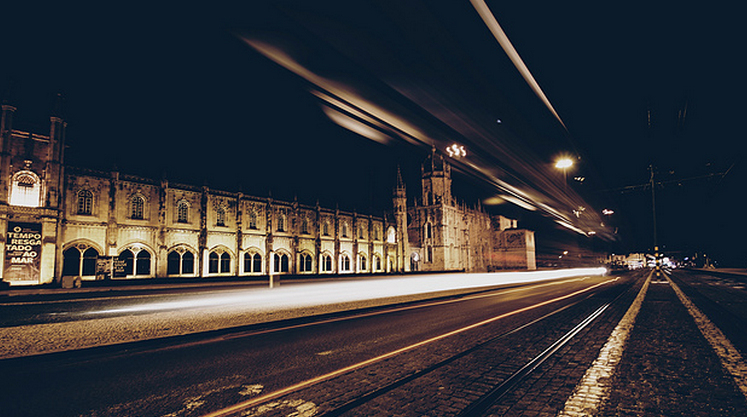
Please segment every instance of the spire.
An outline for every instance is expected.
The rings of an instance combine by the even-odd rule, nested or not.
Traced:
[[[400,166],[398,163],[397,168],[397,186],[396,184],[397,189],[405,189],[405,185],[403,180],[402,178]]]

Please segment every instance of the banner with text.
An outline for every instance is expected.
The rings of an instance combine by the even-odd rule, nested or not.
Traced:
[[[5,264],[3,280],[8,281],[39,282],[40,278],[42,238],[42,228],[41,224],[35,223],[23,223],[9,222],[6,239],[5,256]]]

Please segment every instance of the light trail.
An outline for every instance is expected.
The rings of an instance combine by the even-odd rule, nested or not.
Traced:
[[[594,275],[604,275],[607,270],[603,268],[579,268],[564,270],[493,273],[459,274],[434,274],[339,282],[326,282],[283,286],[272,289],[266,288],[241,291],[232,291],[230,295],[215,295],[182,301],[146,303],[111,309],[89,311],[85,314],[120,314],[183,309],[190,309],[240,306],[254,310],[266,310],[282,308],[293,308],[325,305],[383,298],[397,297],[454,290],[466,290],[510,284],[539,282],[547,280]]]
[[[522,76],[526,81],[535,93],[543,102],[567,132],[566,126],[540,87],[512,44],[483,0],[471,0],[472,5],[481,17],[489,29]]]
[[[375,357],[298,383],[251,399],[229,407],[206,414],[204,417],[212,417],[227,416],[247,409],[300,390],[381,361],[429,344],[506,318],[544,306],[574,297],[618,280],[618,278],[612,278],[568,294],[547,300],[515,310],[436,336]]]

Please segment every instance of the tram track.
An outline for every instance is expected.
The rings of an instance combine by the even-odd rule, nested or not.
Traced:
[[[519,325],[481,341],[473,346],[450,355],[434,363],[356,396],[356,397],[331,406],[322,406],[318,411],[310,415],[328,417],[344,415],[365,415],[365,412],[359,409],[375,401],[379,401],[388,394],[411,384],[416,384],[430,375],[456,365],[457,361],[475,355],[484,350],[494,349],[494,345],[520,333],[531,329],[550,320],[564,321],[558,316],[584,304],[585,314],[577,315],[576,323],[572,325],[558,337],[554,336],[549,340],[545,336],[539,353],[515,364],[513,372],[497,384],[491,385],[489,389],[461,410],[458,416],[479,416],[507,394],[511,392],[544,363],[555,355],[598,319],[610,311],[610,306],[615,306],[617,311],[627,310],[625,305],[637,288],[633,279],[625,285],[619,285],[597,291],[591,291],[617,280],[611,279],[586,289],[520,310],[527,311],[535,308],[540,304],[544,306],[563,300],[573,300],[569,303],[558,307],[528,322]],[[338,373],[321,377],[293,387],[260,396],[240,404],[205,415],[211,417],[240,415],[249,416],[260,416],[272,415],[262,405],[292,393],[304,390],[312,390],[329,380],[355,371],[357,369],[345,369]],[[379,361],[395,357],[411,349],[405,349],[363,365],[367,366]],[[520,312],[516,311],[493,318],[489,321],[495,321]]]

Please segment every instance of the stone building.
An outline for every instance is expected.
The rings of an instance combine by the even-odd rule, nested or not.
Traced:
[[[380,217],[277,200],[135,176],[64,166],[66,124],[59,112],[51,115],[49,135],[13,129],[16,108],[4,102],[0,122],[0,269],[2,280],[14,285],[48,284],[66,277],[80,277],[84,280],[171,277],[256,276],[275,274],[365,274],[415,271],[534,269],[533,232],[515,229],[516,222],[457,204],[451,195],[451,167],[434,149],[423,164],[421,203],[408,207],[405,187],[400,174],[394,191],[394,212]]]
[[[421,165],[421,195],[412,206],[407,207],[405,185],[399,175],[395,196],[395,216],[398,230],[408,230],[399,237],[409,256],[405,270],[436,271],[464,270],[470,272],[510,269],[536,269],[533,231],[518,229],[516,220],[489,214],[480,207],[474,208],[458,203],[452,194],[451,166],[434,147]]]

